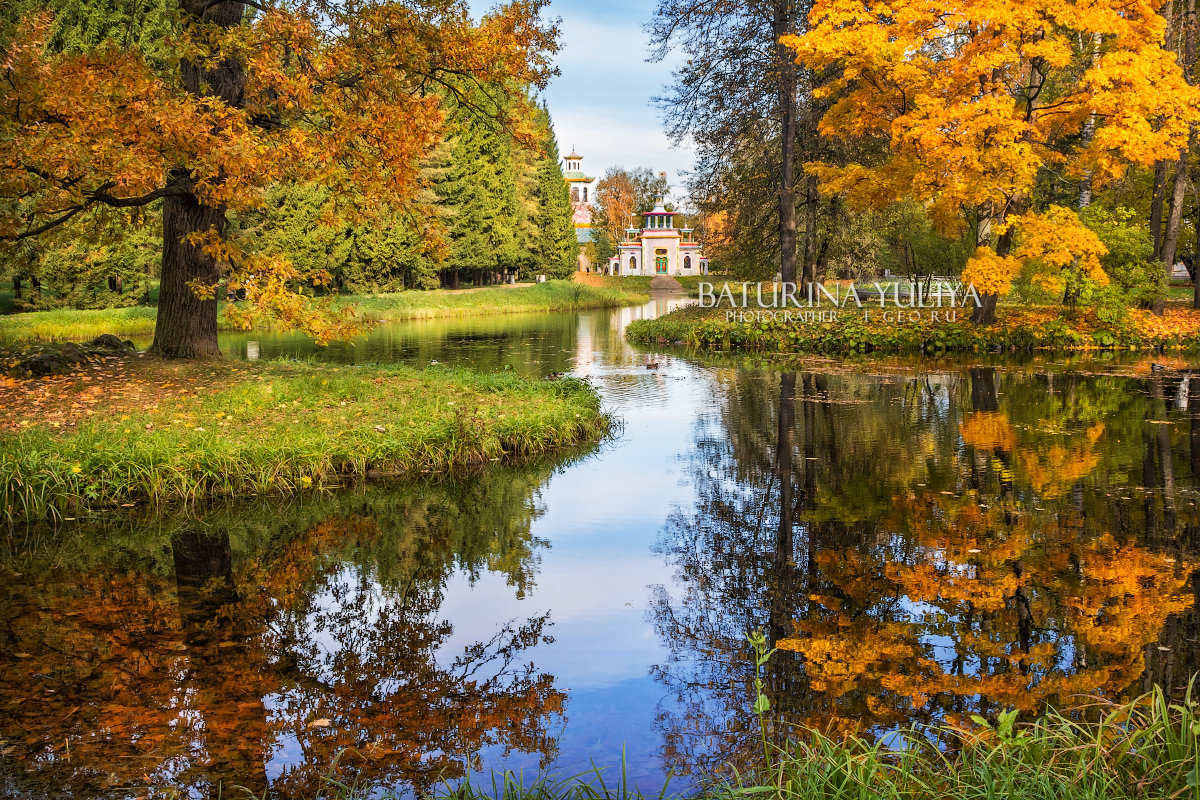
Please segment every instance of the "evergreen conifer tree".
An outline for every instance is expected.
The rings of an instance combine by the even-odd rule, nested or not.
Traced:
[[[572,210],[569,193],[559,158],[559,150],[551,128],[549,114],[543,109],[541,116],[544,121],[544,153],[538,165],[536,190],[537,210],[534,218],[536,233],[531,248],[535,270],[552,278],[567,278],[576,269],[579,247],[572,219]]]

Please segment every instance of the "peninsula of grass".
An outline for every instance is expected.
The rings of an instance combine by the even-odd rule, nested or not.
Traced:
[[[1089,309],[1070,314],[1059,307],[1000,307],[995,325],[980,326],[969,322],[969,311],[960,309],[952,320],[933,309],[913,310],[864,304],[864,308],[787,309],[744,309],[686,307],[652,320],[633,321],[625,331],[630,341],[646,344],[674,344],[715,351],[751,351],[775,353],[916,352],[977,352],[1023,350],[1078,351],[1110,349],[1131,350],[1200,350],[1200,311],[1172,303],[1161,317],[1137,308],[1102,317]]]
[[[141,502],[193,501],[214,496],[294,491],[362,477],[444,472],[599,439],[609,426],[595,391],[585,383],[569,379],[549,381],[444,368],[314,366],[287,362],[227,363],[176,363],[145,356],[92,365],[64,378],[0,381],[0,509],[9,520],[68,515],[86,509]]]
[[[586,285],[572,280],[557,280],[536,284],[488,287],[462,290],[407,291],[387,294],[338,296],[333,302],[356,307],[367,323],[482,315],[573,311],[620,307],[645,302],[649,295],[635,287]],[[40,342],[87,341],[103,333],[112,333],[122,338],[153,336],[157,310],[152,306],[133,307],[98,310],[56,310],[0,315],[0,344],[18,345]],[[224,326],[225,318],[222,308],[217,320]]]

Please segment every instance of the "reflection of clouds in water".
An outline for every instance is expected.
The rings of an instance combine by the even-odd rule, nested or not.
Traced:
[[[459,647],[489,638],[503,622],[549,609],[553,644],[539,646],[533,654],[539,669],[553,674],[560,689],[572,690],[606,687],[627,679],[645,677],[648,665],[664,658],[664,645],[643,621],[648,587],[669,577],[660,559],[598,553],[584,548],[582,552],[551,558],[534,591],[520,601],[498,576],[487,575],[468,588],[460,575],[449,582],[440,617],[453,624],[454,631],[441,650],[439,659],[452,656]],[[567,541],[562,550],[574,550]]]

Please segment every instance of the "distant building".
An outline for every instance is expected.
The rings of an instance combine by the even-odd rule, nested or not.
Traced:
[[[607,274],[627,276],[642,275],[703,275],[708,273],[708,260],[702,253],[691,228],[674,228],[675,212],[666,210],[663,195],[658,194],[652,210],[643,214],[644,228],[626,228],[625,240],[617,245],[618,254],[609,260]]]
[[[593,208],[592,203],[595,179],[584,174],[581,170],[582,157],[573,149],[565,158],[564,176],[568,185],[573,212],[573,219],[577,240],[582,248],[592,241],[591,230]],[[581,251],[577,268],[581,271],[591,271],[592,266],[589,262],[587,253]]]

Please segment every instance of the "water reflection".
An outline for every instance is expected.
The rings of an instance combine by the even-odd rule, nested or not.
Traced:
[[[298,505],[218,510],[204,518],[91,529],[10,549],[2,563],[5,677],[0,683],[0,739],[4,740],[8,789],[24,795],[138,793],[147,786],[175,787],[195,796],[217,796],[219,787],[244,786],[256,796],[313,797],[329,770],[344,780],[422,789],[467,772],[474,754],[485,748],[533,753],[544,762],[555,756],[565,697],[552,676],[534,667],[528,654],[551,638],[547,612],[499,623],[488,637],[451,650],[454,623],[438,613],[451,574],[501,573],[518,596],[532,588],[540,551],[547,544],[533,536],[530,525],[541,513],[537,492],[553,468],[533,465],[520,470],[499,469],[465,483],[399,487],[341,494]]]
[[[657,590],[650,618],[675,654],[654,672],[671,696],[660,708],[664,760],[704,771],[718,769],[746,746],[752,673],[743,632],[760,628],[781,650],[770,664],[768,691],[775,705],[775,722],[878,735],[911,722],[966,721],[969,715],[1011,707],[1033,712],[1049,702],[1067,704],[1084,695],[1122,696],[1158,681],[1177,691],[1196,665],[1196,580],[1188,555],[1197,530],[1195,492],[1200,454],[1199,419],[1185,400],[1199,389],[1188,375],[1146,378],[976,366],[934,371],[892,368],[873,375],[847,369],[776,374],[727,369],[716,410],[698,421],[689,462],[696,492],[695,505],[680,508],[664,529],[657,548],[675,569],[674,581]]]
[[[0,795],[139,795],[152,785],[206,797],[233,783],[276,797],[312,795],[333,763],[342,779],[416,792],[476,768],[576,773],[626,760],[632,782],[653,793],[667,772],[718,770],[754,740],[747,630],[763,629],[780,648],[767,675],[776,720],[883,737],[898,726],[1067,702],[1080,692],[1122,696],[1157,683],[1176,691],[1200,664],[1199,582],[1193,570],[1200,474],[1200,386],[1180,361],[1154,372],[1148,362],[807,360],[788,372],[746,360],[639,351],[622,338],[626,324],[684,301],[667,300],[611,312],[408,323],[384,327],[352,349],[307,350],[286,337],[228,338],[228,349],[356,361],[396,360],[513,368],[528,376],[568,370],[588,378],[623,421],[620,436],[584,459],[493,468],[469,481],[384,486],[270,503],[234,501],[197,517],[95,519],[70,532],[14,531],[0,542]]]

